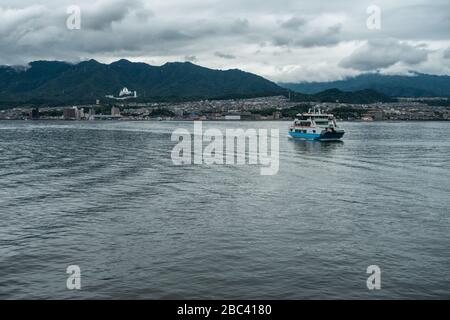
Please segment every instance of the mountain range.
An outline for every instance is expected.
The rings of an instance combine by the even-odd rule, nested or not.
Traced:
[[[240,97],[252,97],[284,94],[287,90],[268,80],[254,74],[235,69],[223,71],[210,69],[187,62],[167,63],[161,66],[153,66],[143,63],[134,63],[127,60],[122,60],[109,64],[98,63],[95,59],[74,64],[56,61],[40,61],[32,62],[26,67],[20,67],[0,66],[0,103],[6,104],[11,103],[19,104],[24,103],[91,103],[108,95],[117,94],[124,87],[138,92],[139,99],[146,100],[171,101],[175,100],[212,99]]]
[[[314,82],[292,83],[279,83],[280,86],[298,92],[310,94],[314,94],[329,89],[338,89],[344,91],[355,91],[369,89],[374,90],[391,97],[450,97],[450,76],[444,76],[415,73],[406,76],[398,75],[384,75],[377,73],[370,73],[348,78],[343,80],[327,82]]]
[[[178,101],[208,99],[245,98],[280,95],[287,96],[289,90],[296,92],[291,94],[291,98],[296,101],[359,103],[388,102],[393,101],[392,97],[406,97],[450,96],[450,76],[440,76],[415,73],[410,76],[396,76],[376,74],[365,74],[339,81],[300,83],[283,83],[277,84],[257,75],[236,69],[226,70],[215,70],[196,65],[189,62],[179,62],[167,63],[161,66],[154,66],[122,59],[110,64],[104,64],[92,59],[75,64],[57,61],[35,61],[24,67],[0,66],[0,108],[26,104],[41,105],[49,105],[93,103],[98,99],[104,99],[108,95],[117,95],[124,86],[138,93],[137,101]]]

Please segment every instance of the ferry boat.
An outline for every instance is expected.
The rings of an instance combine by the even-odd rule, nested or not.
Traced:
[[[296,139],[330,141],[337,141],[341,140],[346,131],[338,127],[335,117],[331,114],[321,112],[320,108],[313,108],[313,110],[310,109],[307,113],[298,114],[289,129],[289,136]]]

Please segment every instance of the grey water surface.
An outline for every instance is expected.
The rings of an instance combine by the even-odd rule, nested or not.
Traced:
[[[28,298],[33,299],[120,299],[292,299],[343,298],[370,299],[395,298],[450,298],[450,122],[366,123],[341,123],[348,133],[342,143],[294,142],[286,137],[289,122],[204,122],[204,128],[271,128],[280,130],[280,167],[277,175],[261,176],[259,165],[197,165],[175,166],[171,159],[171,133],[178,128],[193,130],[193,122],[126,122],[0,121],[0,299]],[[68,290],[66,269],[70,264],[81,267],[81,290]],[[378,265],[381,269],[382,290],[367,290],[368,265]]]

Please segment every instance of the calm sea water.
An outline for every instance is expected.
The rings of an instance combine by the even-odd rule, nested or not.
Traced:
[[[207,122],[203,127],[228,128],[278,128],[280,132],[280,170],[276,176],[261,176],[259,166],[174,166],[169,155],[174,146],[169,137],[175,128],[194,129],[191,122],[6,122],[0,122],[0,298],[72,298],[76,299],[99,298],[179,299],[200,298],[272,299],[359,298],[450,298],[450,123],[342,123],[348,132],[343,143],[294,142],[285,138],[288,122]],[[377,264],[382,270],[382,290],[371,291],[366,288],[366,267]],[[80,265],[82,291],[66,290],[67,265]]]

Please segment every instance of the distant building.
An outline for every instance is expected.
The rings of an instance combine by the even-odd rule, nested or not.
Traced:
[[[119,93],[119,95],[120,96],[116,97],[113,95],[107,95],[106,97],[111,99],[120,100],[124,100],[132,98],[137,98],[137,91],[131,91],[126,87],[124,87]]]
[[[184,115],[184,111],[182,109],[178,109],[174,111],[175,115],[182,117]]]
[[[80,120],[85,118],[84,108],[80,108],[82,109],[78,109],[77,112],[77,120]]]
[[[370,122],[374,120],[372,115],[368,113],[366,113],[362,115],[361,120],[365,121]]]
[[[128,96],[129,96],[133,93],[127,89],[129,88],[124,87],[120,92],[119,95],[119,97]]]
[[[94,116],[90,117],[90,120],[119,120],[123,117],[120,116],[106,115],[99,114],[101,115],[92,115]]]
[[[89,120],[94,120],[95,118],[94,119],[95,115],[95,110],[94,108],[90,108],[88,113],[87,118]]]
[[[245,111],[240,113],[240,120],[252,120],[254,119],[254,115],[250,112],[249,111]]]
[[[39,113],[39,109],[37,108],[33,109],[32,109],[30,113],[30,118],[34,120],[39,119],[40,115]]]
[[[273,113],[273,119],[275,120],[279,120],[281,117],[281,112],[277,111]]]
[[[81,120],[86,118],[86,115],[84,111],[84,108],[80,108],[80,109],[74,106],[75,107],[64,109],[63,114],[63,119],[66,120]]]
[[[384,120],[384,114],[383,110],[371,110],[367,113],[373,118],[374,121],[380,121]]]
[[[230,113],[231,114],[226,114],[225,116],[225,120],[241,120],[241,116],[240,114]]]
[[[75,107],[71,108],[64,109],[63,114],[64,121],[65,120],[77,120],[78,113],[78,109]]]
[[[120,109],[116,107],[112,107],[111,110],[111,115],[114,116],[120,116]]]

